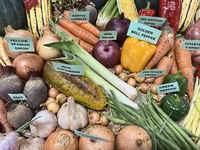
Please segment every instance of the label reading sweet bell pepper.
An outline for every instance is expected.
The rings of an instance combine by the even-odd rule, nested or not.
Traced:
[[[179,87],[178,82],[174,82],[172,83],[164,84],[156,86],[157,93],[160,94],[169,93],[173,92],[180,91]]]
[[[153,69],[151,70],[143,70],[136,76],[139,77],[159,77],[163,75],[163,73],[167,70],[159,70]]]
[[[77,11],[75,12],[69,12],[69,21],[89,21],[89,11]]]
[[[74,65],[70,65],[61,63],[52,62],[53,65],[56,71],[64,72],[65,73],[75,75],[84,75],[84,71],[83,66]]]
[[[117,38],[117,31],[101,31],[100,34],[100,40],[116,40]]]
[[[33,44],[32,38],[27,38],[11,37],[5,37],[6,40],[8,44],[10,51],[25,52],[35,52],[35,50]]]
[[[151,26],[162,27],[166,19],[166,18],[157,17],[147,16],[140,16],[138,20],[138,23],[145,24],[143,25]]]
[[[162,32],[162,31],[159,30],[148,26],[147,25],[143,25],[143,24],[132,21],[131,21],[127,34],[129,36],[134,37],[141,40],[151,43],[156,44]]]
[[[27,99],[24,94],[20,94],[22,93],[18,94],[8,94],[12,100],[27,100]]]
[[[184,40],[183,45],[182,43],[181,49],[192,50],[200,50],[200,41],[198,40]]]

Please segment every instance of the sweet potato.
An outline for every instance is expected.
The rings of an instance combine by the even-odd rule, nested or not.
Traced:
[[[199,18],[196,23],[195,23],[188,29],[184,35],[184,38],[188,40],[200,40],[200,18]]]

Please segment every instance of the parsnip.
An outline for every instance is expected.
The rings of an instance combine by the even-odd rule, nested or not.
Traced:
[[[5,51],[3,47],[3,37],[0,37],[0,55],[1,61],[0,62],[2,66],[8,65],[12,65],[12,61],[11,60]]]

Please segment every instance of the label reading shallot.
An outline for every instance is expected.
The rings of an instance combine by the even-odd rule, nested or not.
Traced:
[[[28,14],[31,9],[33,7],[39,4],[38,1],[39,0],[23,0],[24,2],[24,4],[27,12]]]
[[[181,49],[190,50],[200,50],[200,41],[198,40],[184,40],[183,45],[182,43]]]
[[[12,100],[27,100],[27,99],[24,94],[20,94],[22,93],[18,94],[8,94]]]
[[[100,34],[100,40],[116,40],[117,38],[117,31],[101,31]]]
[[[151,70],[143,70],[136,76],[139,77],[159,77],[163,75],[163,73],[167,70],[159,70],[153,69]]]
[[[143,24],[132,21],[131,22],[129,26],[129,28],[127,34],[127,35],[141,40],[151,43],[156,44],[162,32],[162,31],[159,30],[148,26]]]
[[[81,131],[74,130],[74,133],[78,135],[79,136],[80,136],[94,140],[97,140],[105,142],[107,141],[103,138],[91,135],[80,132]]]
[[[33,44],[32,38],[27,38],[11,37],[5,37],[6,40],[8,44],[10,51],[21,52],[35,52],[35,50]]]
[[[173,92],[180,91],[179,87],[178,82],[172,82],[174,83],[169,83],[156,86],[157,93],[160,94],[169,93]]]
[[[162,27],[166,19],[166,18],[157,17],[147,16],[140,16],[138,20],[138,23],[145,24],[143,25],[151,26]]]
[[[72,65],[60,63],[52,62],[53,65],[56,71],[58,71],[73,75],[84,75],[84,71],[83,66],[76,65]]]
[[[89,21],[89,11],[77,11],[75,12],[69,12],[69,21]]]

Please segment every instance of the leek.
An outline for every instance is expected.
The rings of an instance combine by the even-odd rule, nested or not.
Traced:
[[[115,0],[108,0],[104,7],[102,9],[99,13],[97,17],[96,24],[97,28],[100,30],[104,30],[106,25],[111,19],[119,16],[118,6],[117,5],[117,1]]]
[[[64,32],[56,28],[56,27],[52,20],[50,23],[54,29],[55,32],[59,35],[63,42],[58,42],[47,44],[44,45],[46,46],[58,48],[62,50],[62,53],[66,56],[63,58],[56,58],[62,60],[70,64],[83,66],[84,70],[84,74],[94,82],[95,84],[103,86],[108,93],[110,93],[110,90],[113,90],[116,94],[119,101],[132,106],[135,108],[138,108],[138,105],[131,100],[133,100],[137,97],[137,93],[136,89],[120,79],[101,64],[80,46],[78,44],[71,36],[69,36]]]

